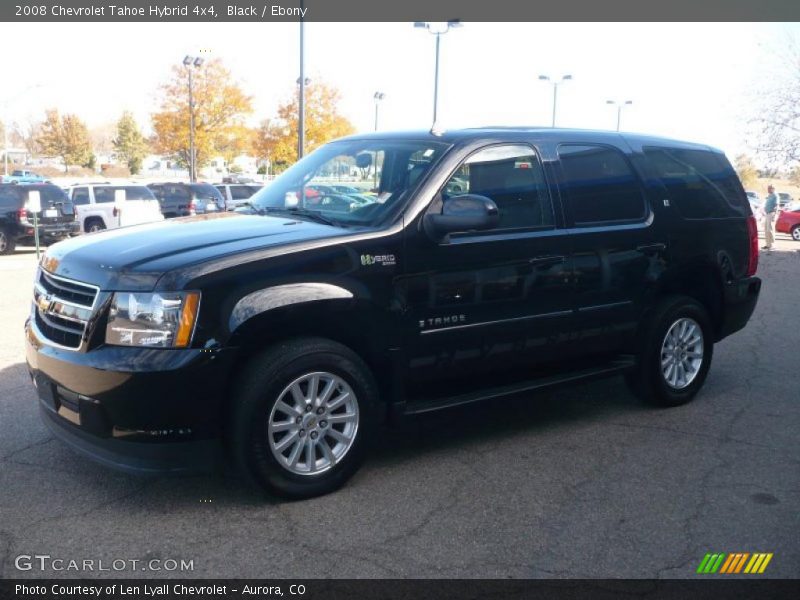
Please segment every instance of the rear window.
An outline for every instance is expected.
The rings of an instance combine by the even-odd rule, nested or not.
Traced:
[[[215,187],[209,184],[195,184],[190,187],[194,193],[195,198],[200,199],[210,199],[221,202],[223,201],[223,197]]]
[[[727,161],[715,152],[703,150],[650,147],[645,147],[644,152],[655,172],[667,189],[669,199],[684,218],[693,219],[722,218],[744,214],[749,214],[750,210],[746,195],[733,169]]]
[[[563,173],[561,186],[566,195],[573,219],[576,225],[589,225],[597,223],[620,223],[637,221],[644,218],[646,209],[644,199],[638,178],[620,151],[609,146],[568,144],[559,146],[558,153]]]

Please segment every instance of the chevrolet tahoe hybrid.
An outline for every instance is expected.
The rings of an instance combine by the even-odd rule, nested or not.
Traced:
[[[488,128],[438,133],[383,133],[343,138],[314,151],[252,197],[246,209],[174,219],[72,239],[49,247],[37,272],[27,330],[27,360],[44,420],[55,433],[79,451],[108,465],[144,472],[210,467],[227,455],[256,485],[288,497],[307,497],[332,491],[356,471],[381,420],[490,399],[496,402],[558,384],[620,374],[639,397],[661,407],[689,402],[705,383],[715,343],[746,326],[760,292],[756,226],[744,190],[723,153],[707,146],[638,135],[573,130]],[[357,173],[359,194],[348,194],[340,184]]]

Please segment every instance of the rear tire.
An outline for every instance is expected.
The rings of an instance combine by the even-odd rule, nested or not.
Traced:
[[[16,241],[12,235],[10,234],[9,230],[3,227],[0,227],[0,255],[5,255],[13,253],[15,249],[16,245]]]
[[[377,387],[367,365],[350,349],[333,341],[319,338],[303,338],[283,342],[251,359],[242,372],[236,385],[227,438],[229,447],[237,467],[254,483],[268,492],[293,499],[308,498],[332,492],[346,482],[359,468],[376,425],[378,398]]]
[[[93,233],[99,231],[105,230],[106,226],[102,220],[97,218],[93,218],[86,221],[85,225],[85,229],[87,233]]]
[[[794,241],[800,241],[800,225],[795,225],[791,230],[791,236]]]
[[[689,403],[703,386],[713,357],[713,329],[707,311],[700,303],[686,296],[671,296],[664,299],[657,307],[642,333],[636,367],[626,375],[626,382],[635,395],[649,404],[662,407],[673,407]]]

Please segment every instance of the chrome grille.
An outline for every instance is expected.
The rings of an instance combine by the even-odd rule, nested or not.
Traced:
[[[39,269],[34,288],[34,316],[37,327],[44,337],[56,345],[70,349],[78,349],[81,345],[100,290],[95,286],[63,278]]]

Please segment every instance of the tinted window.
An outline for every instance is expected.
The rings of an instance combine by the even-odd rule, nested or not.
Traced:
[[[90,203],[88,188],[84,187],[74,188],[72,194],[72,200],[74,205],[85,205]]]
[[[189,200],[190,196],[189,190],[182,186],[165,186],[163,193],[166,198],[170,200],[187,201]]]
[[[223,198],[219,191],[213,186],[209,184],[196,184],[191,186],[194,193],[195,198],[200,199],[207,199],[223,201]]]
[[[36,186],[25,187],[26,202],[28,193],[35,190],[39,192],[41,203],[43,207],[54,207],[59,204],[62,214],[73,214],[73,204],[69,197],[63,189],[54,185],[36,185]]]
[[[6,185],[4,186],[0,186],[0,204],[4,205],[9,204],[15,206],[19,203],[20,197],[17,191],[18,188],[16,186]]]
[[[498,207],[500,221],[497,229],[510,229],[552,227],[554,223],[552,205],[546,186],[541,163],[532,148],[522,145],[491,146],[478,152],[467,159],[445,185],[441,193],[444,201],[467,193],[485,196],[493,200]]]
[[[747,206],[746,196],[732,167],[723,159],[711,151],[648,147],[644,151],[655,172],[667,189],[669,199],[684,218],[716,218],[730,216],[735,213],[730,209],[737,207],[741,210]]]
[[[230,191],[232,199],[247,199],[254,193],[249,187],[245,186],[231,186]]]
[[[628,222],[642,219],[645,214],[645,204],[638,178],[621,152],[611,147],[588,145],[560,145],[558,151],[563,174],[562,186],[575,223],[584,224],[607,222]]]

